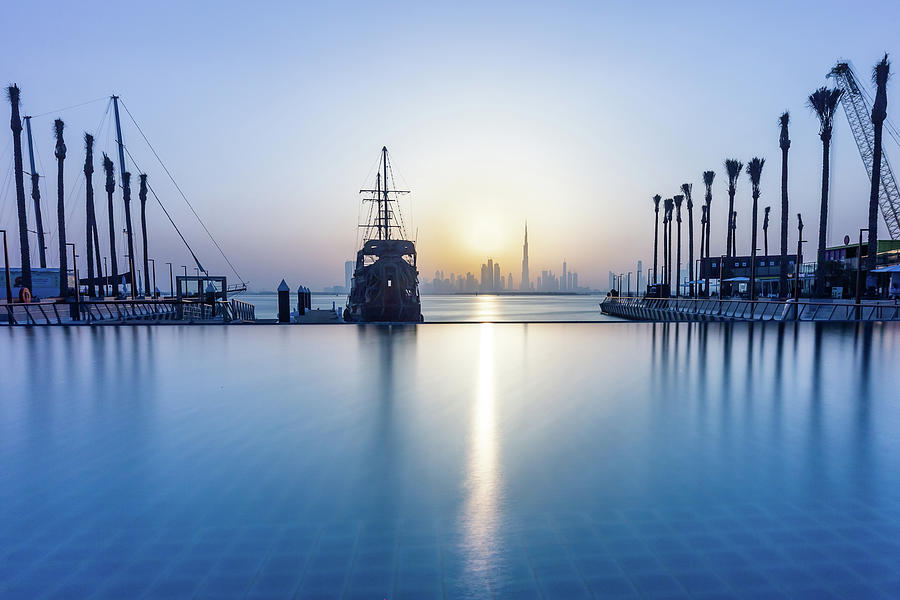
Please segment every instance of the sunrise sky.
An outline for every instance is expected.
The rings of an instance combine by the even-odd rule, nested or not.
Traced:
[[[529,223],[532,274],[546,267],[559,271],[564,257],[584,285],[605,286],[608,270],[633,271],[636,259],[652,260],[651,195],[672,196],[682,182],[694,182],[695,197],[702,196],[701,171],[717,170],[713,204],[713,253],[725,248],[725,158],[765,157],[761,205],[773,205],[773,232],[778,230],[780,171],[777,118],[783,110],[791,111],[791,213],[803,212],[807,240],[816,240],[821,159],[818,123],[804,103],[839,57],[851,60],[865,80],[882,52],[897,52],[900,3],[719,3],[466,3],[143,3],[136,5],[31,2],[6,4],[1,74],[22,89],[22,114],[33,114],[40,173],[45,176],[44,218],[54,230],[56,181],[51,124],[56,115],[67,121],[67,204],[71,235],[83,245],[84,212],[82,131],[98,133],[95,184],[98,203],[104,206],[99,153],[116,151],[108,120],[100,132],[106,100],[59,112],[55,110],[118,92],[236,268],[254,289],[273,289],[282,277],[314,288],[343,283],[343,262],[355,256],[360,194],[384,144],[390,149],[397,179],[413,191],[406,215],[417,235],[421,274],[475,271],[489,255],[519,279],[523,221]],[[865,224],[869,182],[842,112],[835,127],[832,161],[832,215],[829,240],[835,243]],[[208,270],[232,275],[126,116],[125,141]],[[187,264],[187,253],[156,205],[151,207],[150,254],[160,262]],[[16,230],[15,195],[10,182],[11,136],[5,126],[0,148],[0,227]],[[739,252],[749,252],[749,182],[744,176],[738,187]],[[889,119],[900,111],[900,87],[888,84]],[[886,152],[900,161],[896,146],[887,141]],[[11,257],[18,255],[15,235],[10,235]]]

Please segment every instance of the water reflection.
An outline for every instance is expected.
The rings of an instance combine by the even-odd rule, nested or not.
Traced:
[[[467,569],[470,573],[484,575],[491,564],[496,552],[498,526],[500,521],[499,510],[500,497],[499,444],[496,422],[494,356],[494,325],[489,323],[480,324],[480,331],[475,399],[472,408],[469,442],[469,451],[465,482],[466,498],[463,517],[464,529],[464,550],[467,561]]]

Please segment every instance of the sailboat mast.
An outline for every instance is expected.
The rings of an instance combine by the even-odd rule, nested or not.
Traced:
[[[390,239],[389,199],[388,192],[387,161],[387,151],[386,146],[383,146],[382,153],[384,188],[384,217],[383,219],[385,231],[385,239]]]
[[[38,237],[39,255],[40,268],[46,268],[46,254],[44,234],[40,201],[39,180],[39,176],[35,168],[31,124],[31,116],[25,116],[24,119],[26,126],[27,139],[29,152],[32,193],[34,204],[36,227]]]

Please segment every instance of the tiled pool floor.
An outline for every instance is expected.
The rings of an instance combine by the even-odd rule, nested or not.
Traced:
[[[900,419],[893,362],[900,328],[597,325],[451,325],[413,328],[171,328],[1,330],[0,364],[10,365],[0,415],[0,595],[4,598],[751,598],[900,598]]]

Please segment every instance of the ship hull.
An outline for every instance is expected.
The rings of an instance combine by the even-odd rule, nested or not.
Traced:
[[[344,321],[361,323],[376,322],[418,323],[423,321],[418,285],[418,273],[415,266],[415,250],[412,242],[405,240],[381,240],[368,243],[358,254],[350,292],[344,314]]]

